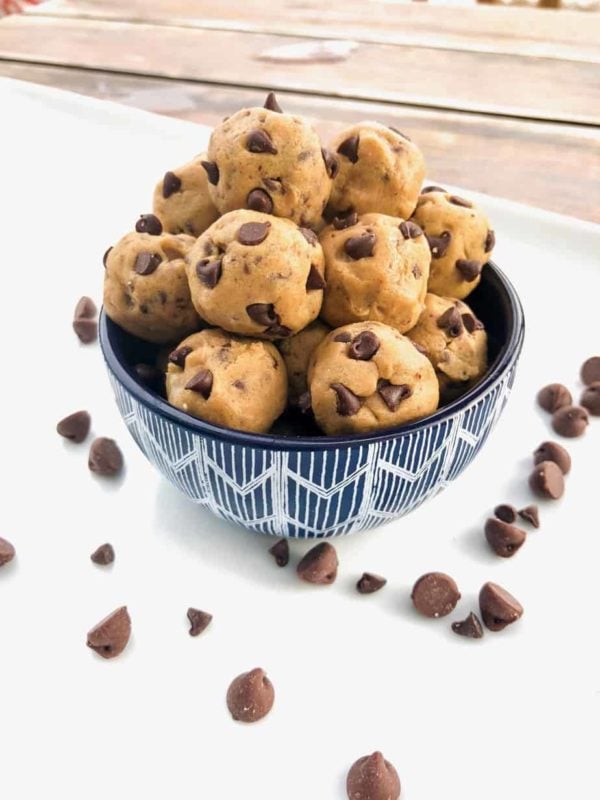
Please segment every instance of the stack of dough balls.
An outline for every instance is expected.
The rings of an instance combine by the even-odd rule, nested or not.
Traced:
[[[165,174],[155,186],[152,212],[141,216],[132,230],[105,253],[104,309],[109,317],[131,335],[157,346],[156,362],[137,372],[156,390],[156,366],[165,373],[166,397],[173,406],[210,423],[251,432],[267,432],[288,407],[292,418],[313,418],[325,435],[359,434],[399,426],[427,416],[474,385],[487,370],[487,334],[465,299],[475,289],[494,246],[494,234],[485,215],[468,200],[434,186],[421,189],[426,167],[420,149],[397,129],[366,120],[343,131],[326,148],[306,119],[283,112],[272,92],[262,108],[242,109],[214,128],[207,151]]]

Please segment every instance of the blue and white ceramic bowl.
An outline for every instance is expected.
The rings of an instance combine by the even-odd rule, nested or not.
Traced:
[[[131,366],[152,357],[151,347],[121,330],[103,312],[100,325],[100,341],[119,409],[129,431],[145,455],[166,478],[190,498],[217,515],[255,531],[281,536],[307,538],[330,537],[368,529],[410,512],[457,477],[478,453],[502,412],[511,389],[524,337],[524,316],[517,294],[503,273],[492,263],[484,269],[482,281],[468,301],[487,328],[490,344],[490,368],[484,378],[465,395],[425,419],[399,428],[373,434],[341,437],[262,435],[232,430],[196,419],[173,407],[139,382]]]

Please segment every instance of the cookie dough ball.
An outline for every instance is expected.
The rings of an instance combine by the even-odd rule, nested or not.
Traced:
[[[314,352],[311,358],[308,377],[312,408],[317,422],[327,435],[363,433],[397,426],[431,414],[437,409],[439,400],[438,382],[431,362],[417,350],[411,341],[392,327],[376,322],[367,322],[346,325],[331,332]]]
[[[355,321],[375,320],[391,325],[403,333],[411,329],[416,323],[421,313],[426,292],[429,272],[430,254],[426,239],[418,226],[395,217],[374,213],[357,217],[354,213],[337,219],[322,232],[320,239],[324,252],[326,285],[322,316],[333,328]]]
[[[423,229],[430,245],[432,257],[428,291],[437,295],[465,299],[479,284],[482,267],[491,257],[495,241],[495,235],[485,214],[469,200],[448,193],[438,187],[428,187],[421,193],[412,219]]]
[[[235,209],[250,209],[291,219],[302,226],[315,226],[319,221],[330,194],[331,184],[330,174],[335,170],[336,160],[326,151],[322,152],[320,141],[316,132],[303,118],[273,110],[273,103],[268,101],[269,108],[257,108],[243,109],[227,119],[212,132],[207,159],[204,163],[210,183],[210,189],[214,204],[222,214]]]
[[[200,315],[209,322],[231,332],[268,339],[285,338],[299,331],[316,318],[321,308],[324,282],[323,253],[317,237],[311,230],[300,228],[291,221],[248,210],[239,210],[228,213],[215,222],[197,241],[187,259],[187,272],[193,302]]]
[[[109,317],[128,332],[145,340],[161,344],[178,340],[200,327],[201,322],[192,303],[186,273],[184,258],[190,251],[195,241],[192,237],[185,235],[130,233],[125,236],[109,251],[105,260],[104,297],[104,308]]]
[[[217,219],[219,214],[211,199],[207,174],[201,163],[208,157],[203,154],[174,170],[166,173],[163,178],[156,186],[153,199],[153,212],[160,220],[165,231],[175,234],[183,233],[197,237]]]
[[[334,179],[327,212],[341,212],[353,210],[360,214],[375,212],[408,219],[414,211],[425,174],[425,163],[420,149],[401,133],[395,129],[373,122],[367,121],[348,128],[341,132],[331,144],[331,150],[337,155],[338,169]]]
[[[288,377],[289,399],[290,404],[297,404],[299,397],[308,390],[307,378],[308,365],[312,354],[315,349],[323,340],[332,329],[318,319],[297,334],[281,341],[279,347],[286,365]]]
[[[276,347],[269,342],[239,338],[219,329],[208,329],[185,338],[170,355],[166,378],[167,399],[173,405],[192,415],[212,423],[235,429],[259,433],[266,432],[285,408],[287,395],[287,378],[285,364]]]
[[[425,298],[425,308],[417,324],[408,334],[409,338],[422,349],[433,365],[437,373],[443,398],[447,401],[455,398],[463,393],[482,377],[487,369],[487,336],[483,325],[465,303],[461,301],[429,294]]]

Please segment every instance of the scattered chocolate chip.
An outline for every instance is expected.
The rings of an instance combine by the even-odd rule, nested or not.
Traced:
[[[306,288],[308,291],[313,290],[320,290],[325,289],[326,283],[323,277],[320,272],[314,264],[311,264],[309,273],[306,284]]]
[[[136,273],[145,276],[149,275],[155,272],[162,260],[161,256],[157,253],[143,252],[137,256],[134,267]]]
[[[343,343],[347,343],[351,341],[352,337],[350,333],[346,332],[344,332],[337,334],[333,339],[333,341]]]
[[[98,329],[97,323],[94,319],[79,318],[72,321],[73,329],[80,341],[84,344],[89,344],[93,342],[97,339]]]
[[[586,360],[583,364],[580,371],[581,380],[587,385],[600,381],[600,356],[595,356]]]
[[[484,250],[486,254],[492,251],[495,246],[496,241],[495,236],[495,232],[492,230],[488,230],[484,244]]]
[[[123,456],[116,442],[112,439],[104,437],[98,437],[91,443],[88,459],[88,466],[90,470],[101,476],[113,476],[117,474],[122,470],[123,464]]]
[[[422,235],[423,233],[422,229],[415,223],[409,220],[407,221],[403,221],[399,226],[400,231],[404,239],[415,239]]]
[[[492,550],[498,555],[504,558],[512,557],[526,540],[526,532],[513,525],[496,518],[489,518],[485,524],[485,533],[486,539]]]
[[[261,303],[256,303],[246,306],[246,312],[252,321],[262,326],[271,326],[279,323],[279,317],[275,311],[275,308],[273,304]]]
[[[330,179],[334,179],[337,174],[339,169],[339,165],[338,161],[336,157],[331,151],[326,148],[321,148],[322,155],[325,165],[327,173]]]
[[[540,527],[539,510],[537,505],[533,504],[518,511],[519,516],[526,521],[532,525],[536,529]]]
[[[376,242],[376,236],[372,233],[366,233],[359,236],[348,237],[344,244],[344,250],[348,256],[355,260],[370,257],[372,256]]]
[[[187,346],[182,347],[178,348],[171,352],[168,357],[168,361],[183,369],[185,365],[185,360],[188,354],[192,352],[192,348]]]
[[[116,610],[106,617],[90,630],[87,635],[87,645],[103,658],[108,659],[118,656],[125,648],[129,640],[131,632],[131,620],[126,606]]]
[[[402,401],[412,396],[412,388],[407,384],[392,384],[388,381],[384,379],[378,379],[377,390],[383,400],[391,412],[395,412]]]
[[[479,600],[480,609],[483,622],[490,631],[499,631],[518,620],[523,615],[523,607],[509,592],[493,582],[488,582],[480,589]]]
[[[13,545],[7,540],[1,537],[0,538],[0,568],[14,559],[15,555],[15,549]]]
[[[333,227],[337,230],[341,230],[356,225],[358,222],[358,214],[354,211],[349,211],[347,212],[338,214],[333,218],[332,223]]]
[[[271,91],[267,96],[264,104],[264,108],[271,111],[279,113],[283,113],[281,108],[278,103],[275,93]]]
[[[537,464],[534,468],[529,478],[529,486],[534,493],[542,497],[552,499],[558,499],[564,494],[564,477],[562,472],[558,465],[552,461],[545,461]]]
[[[452,612],[461,596],[455,581],[448,575],[438,572],[432,572],[421,576],[414,585],[411,596],[415,608],[422,614],[431,618],[443,617]]]
[[[365,572],[363,574],[356,584],[357,591],[361,594],[370,594],[378,591],[386,585],[387,579],[376,574]]]
[[[310,245],[315,246],[318,242],[318,237],[316,233],[312,229],[305,227],[299,227],[299,231],[305,239]]]
[[[182,184],[181,179],[171,171],[165,173],[163,180],[162,194],[164,199],[168,199],[173,194],[180,191]]]
[[[107,259],[110,253],[113,248],[111,245],[105,252],[102,259],[105,270],[106,269],[107,263]]]
[[[251,131],[250,132],[246,140],[246,149],[253,153],[260,154],[264,153],[271,154],[277,154],[278,150],[274,145],[268,132],[262,129],[256,129]]]
[[[464,313],[461,315],[461,319],[464,326],[468,333],[472,334],[477,330],[483,330],[484,328],[483,323],[479,320],[471,313]]]
[[[281,539],[269,549],[269,552],[273,557],[278,567],[285,567],[289,562],[289,545],[287,539]]]
[[[432,257],[436,259],[443,258],[447,251],[451,241],[452,235],[449,231],[445,231],[438,235],[425,234],[431,251]]]
[[[191,607],[187,609],[187,617],[190,623],[189,635],[194,637],[200,635],[210,624],[213,618],[211,614],[195,608]]]
[[[297,403],[297,407],[300,412],[304,414],[308,413],[312,407],[312,400],[311,396],[310,391],[307,390],[301,394],[298,398]]]
[[[552,421],[552,425],[555,432],[564,437],[569,438],[573,438],[578,437],[584,434],[589,423],[589,416],[587,410],[580,406],[566,406],[559,409],[553,414]]]
[[[456,338],[463,332],[463,323],[462,318],[456,306],[452,306],[445,311],[437,320],[437,327],[444,330],[449,337]]]
[[[334,583],[337,575],[338,560],[335,548],[329,542],[323,542],[310,549],[303,557],[297,565],[297,574],[303,580],[309,583],[323,585]]]
[[[425,194],[433,192],[439,192],[446,193],[445,189],[441,187],[433,185],[425,187],[421,190],[421,194]]]
[[[448,201],[453,204],[459,206],[468,208],[472,208],[473,206],[472,202],[460,197],[454,195],[448,196]]]
[[[185,385],[185,389],[192,391],[201,395],[205,400],[209,399],[212,390],[213,382],[213,375],[211,371],[207,369],[202,369],[192,377]]]
[[[201,161],[201,165],[205,170],[207,174],[208,179],[211,184],[217,186],[219,179],[219,170],[217,164],[213,162],[207,161]]]
[[[80,443],[84,441],[89,432],[91,424],[91,416],[87,411],[83,410],[72,413],[61,420],[57,424],[56,429],[59,434],[64,437],[75,443]]]
[[[379,338],[375,334],[370,331],[362,331],[354,337],[348,349],[348,357],[355,360],[370,360],[377,352],[380,346]]]
[[[583,393],[580,400],[581,406],[585,408],[588,412],[594,416],[600,416],[600,380],[589,385]]]
[[[247,246],[255,246],[261,244],[269,235],[271,224],[270,222],[249,222],[241,225],[237,234],[237,239],[240,244]]]
[[[537,395],[537,400],[540,407],[546,411],[553,413],[558,409],[572,404],[572,396],[570,392],[564,385],[557,383],[553,383],[542,388]]]
[[[473,282],[480,275],[482,268],[482,264],[478,261],[474,260],[458,259],[455,264],[456,268],[466,282]]]
[[[336,407],[337,413],[341,416],[353,416],[359,411],[362,405],[362,400],[343,384],[337,383],[332,383],[331,387],[336,394]]]
[[[476,639],[482,638],[484,634],[481,622],[477,616],[472,611],[465,620],[454,622],[452,623],[451,628],[453,632],[461,636]]]
[[[499,504],[494,510],[494,515],[499,519],[506,523],[511,524],[515,522],[517,517],[517,511],[515,507],[509,504]]]
[[[146,233],[152,235],[160,235],[163,230],[162,224],[159,218],[153,214],[145,214],[140,216],[135,226],[136,233]]]
[[[86,296],[82,296],[75,307],[74,315],[74,319],[89,319],[94,318],[97,314],[97,309],[93,300]]]
[[[248,209],[267,214],[271,214],[273,210],[273,202],[269,194],[261,188],[256,188],[251,190],[246,199],[246,206]]]
[[[534,462],[535,466],[546,461],[551,461],[557,464],[564,475],[568,474],[571,468],[571,458],[567,450],[559,444],[551,441],[545,441],[533,452]]]
[[[384,759],[383,755],[378,751],[371,755],[360,758],[352,765],[347,776],[346,787],[349,800],[398,800],[401,793],[401,786],[399,776],[393,765]]]
[[[114,562],[115,558],[114,549],[110,543],[105,543],[97,548],[90,556],[92,562],[98,565],[106,566]]]
[[[222,274],[222,260],[211,261],[210,259],[203,259],[196,264],[196,273],[200,281],[208,288],[214,288],[218,283]]]
[[[337,153],[344,156],[352,163],[356,163],[358,159],[359,136],[355,135],[345,140],[337,147]]]
[[[226,697],[227,705],[230,713],[234,720],[249,723],[255,722],[266,716],[272,708],[274,701],[274,687],[263,669],[256,668],[235,678],[230,685]]]

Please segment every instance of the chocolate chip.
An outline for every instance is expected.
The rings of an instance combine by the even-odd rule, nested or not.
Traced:
[[[444,330],[447,334],[449,336],[453,338],[459,337],[463,330],[463,323],[462,318],[456,306],[452,306],[445,311],[437,320],[437,327]]]
[[[407,221],[403,221],[399,226],[400,231],[404,239],[415,239],[423,234],[422,229],[416,224],[409,220]]]
[[[74,332],[75,332],[79,339],[84,344],[89,344],[97,340],[98,330],[97,322],[94,319],[80,318],[74,320],[72,324]]]
[[[89,432],[91,424],[91,416],[87,411],[83,410],[72,413],[61,420],[57,424],[56,429],[59,434],[64,437],[75,443],[80,443],[84,441]]]
[[[411,596],[415,608],[422,614],[431,618],[443,617],[452,612],[461,596],[455,581],[449,576],[440,572],[432,572],[421,576],[414,585]]]
[[[425,194],[433,192],[439,192],[446,193],[445,189],[441,187],[433,185],[431,185],[426,187],[421,190],[421,194]]]
[[[192,391],[201,395],[205,400],[209,399],[212,390],[213,382],[213,375],[211,371],[207,369],[202,369],[192,377],[185,385],[185,389]]]
[[[378,591],[386,585],[387,579],[381,576],[372,573],[364,572],[356,585],[356,589],[361,594],[370,594]]]
[[[219,170],[217,164],[213,162],[207,161],[201,161],[201,164],[207,174],[208,179],[211,184],[217,186],[219,179]]]
[[[143,252],[137,256],[134,267],[136,273],[145,276],[149,275],[155,272],[162,260],[161,256],[157,253]]]
[[[589,423],[589,416],[587,410],[580,406],[566,406],[559,409],[553,414],[552,421],[552,425],[555,432],[564,437],[571,438],[579,437],[584,434]]]
[[[165,173],[163,180],[162,194],[164,199],[168,199],[173,194],[180,191],[182,184],[181,179],[171,171]]]
[[[480,275],[482,268],[482,264],[478,261],[474,260],[458,259],[455,264],[456,268],[466,282],[473,282]]]
[[[534,462],[535,466],[545,461],[551,461],[557,464],[564,475],[568,474],[571,468],[571,458],[567,450],[559,444],[551,441],[545,441],[533,452]]]
[[[600,381],[590,384],[588,387],[583,393],[580,400],[580,404],[591,414],[595,416],[600,416]]]
[[[273,202],[269,194],[261,188],[256,188],[251,190],[246,199],[246,206],[248,209],[267,214],[271,214],[273,210]]]
[[[308,551],[299,562],[297,566],[297,574],[302,580],[312,584],[327,585],[333,583],[337,577],[338,560],[336,550],[330,543],[325,542],[317,545]]]
[[[306,291],[316,290],[320,290],[325,289],[326,283],[323,277],[320,272],[314,264],[311,264],[309,273],[306,284]]]
[[[533,504],[526,507],[518,511],[519,516],[523,519],[531,524],[536,529],[540,527],[539,510],[537,505]]]
[[[501,519],[489,518],[485,524],[485,534],[487,542],[495,553],[500,556],[506,558],[511,557],[515,554],[525,541],[526,537],[525,531]]]
[[[131,620],[126,606],[116,610],[106,617],[90,630],[87,635],[87,645],[103,658],[108,659],[118,656],[125,649],[131,634]]]
[[[483,637],[483,630],[481,622],[477,616],[472,611],[465,620],[459,621],[452,623],[451,628],[453,632],[461,636],[475,639],[479,639]]]
[[[104,437],[97,437],[92,443],[90,447],[88,459],[88,466],[90,470],[101,476],[113,476],[117,474],[122,470],[123,464],[123,456],[116,442],[112,439]]]
[[[269,235],[271,224],[270,222],[249,222],[241,225],[237,234],[237,239],[240,244],[247,246],[255,246],[261,244]]]
[[[451,241],[452,235],[449,231],[444,231],[438,236],[429,234],[425,234],[427,240],[431,251],[432,257],[436,259],[444,257],[447,251]]]
[[[558,499],[564,494],[564,476],[558,465],[551,461],[545,461],[537,464],[530,475],[529,480],[529,486],[534,493],[542,497],[552,499]]]
[[[275,311],[275,308],[273,304],[261,303],[255,303],[247,306],[246,308],[246,312],[252,321],[262,326],[269,326],[278,324],[279,320],[279,317]]]
[[[342,214],[341,213],[334,217],[332,221],[333,227],[337,230],[341,230],[356,225],[358,222],[358,214],[354,211],[348,211]]]
[[[106,269],[107,263],[107,259],[109,255],[113,248],[111,245],[105,252],[102,259],[105,270]]]
[[[492,251],[495,246],[496,241],[495,236],[495,232],[492,230],[488,230],[484,244],[484,250],[486,254]]]
[[[299,411],[304,414],[308,413],[312,407],[312,400],[310,391],[307,390],[299,396],[296,404]]]
[[[517,511],[515,507],[509,504],[499,504],[494,510],[494,515],[499,519],[506,523],[511,524],[515,522],[517,517]]]
[[[510,593],[495,583],[488,582],[480,589],[479,602],[482,619],[486,627],[492,631],[499,631],[518,620],[523,615],[523,607]]]
[[[600,381],[600,356],[595,356],[586,360],[582,366],[580,372],[581,380],[587,385]]]
[[[352,359],[366,361],[371,359],[376,353],[381,345],[379,339],[375,334],[370,331],[362,331],[354,337],[348,349],[348,357]]]
[[[262,178],[262,182],[266,188],[273,192],[277,192],[285,195],[285,189],[283,183],[280,179],[268,178]]]
[[[14,559],[16,552],[14,546],[7,540],[1,537],[0,538],[0,568]]]
[[[352,765],[347,776],[346,787],[349,800],[398,800],[401,793],[401,787],[399,777],[393,765],[384,759],[383,755],[378,751],[371,755],[360,758]]]
[[[281,539],[269,549],[269,552],[273,557],[278,567],[285,567],[289,562],[289,545],[287,539]]]
[[[267,96],[264,104],[264,108],[271,111],[279,113],[283,113],[281,108],[278,103],[275,93],[271,91]]]
[[[464,326],[468,333],[472,334],[477,330],[483,330],[484,326],[482,322],[475,317],[472,313],[464,313],[461,315],[461,319]]]
[[[176,349],[169,354],[168,359],[169,362],[174,364],[182,369],[184,368],[187,355],[192,352],[192,348],[188,346],[184,346]]]
[[[542,388],[537,395],[537,400],[540,407],[546,411],[553,413],[558,409],[572,404],[572,397],[570,392],[564,385],[557,383],[553,383]]]
[[[330,179],[334,179],[337,174],[339,169],[339,165],[338,161],[336,157],[329,149],[325,148],[321,148],[321,152],[326,169],[328,175]]]
[[[266,716],[270,711],[274,702],[274,688],[263,669],[257,668],[236,677],[229,686],[226,699],[229,711],[234,720],[249,723],[255,722]]]
[[[278,323],[275,323],[267,328],[265,332],[273,336],[285,338],[291,335],[292,332],[290,328],[282,325]]]
[[[331,388],[336,392],[336,407],[337,413],[341,416],[353,416],[359,411],[362,405],[362,400],[343,384],[337,383],[332,383]]]
[[[217,285],[221,277],[222,271],[222,264],[221,260],[212,261],[209,259],[203,259],[196,264],[196,273],[200,281],[207,287],[212,289]]]
[[[407,384],[399,384],[401,385],[392,384],[388,381],[384,379],[379,379],[377,386],[378,392],[390,411],[395,412],[402,401],[412,396],[412,388]]]
[[[448,197],[448,201],[453,204],[459,206],[468,208],[472,208],[473,206],[472,202],[458,196],[452,195]]]
[[[337,342],[346,343],[351,342],[352,338],[351,334],[347,332],[343,332],[338,334],[333,338],[333,341]]]
[[[339,145],[337,149],[337,153],[344,156],[352,163],[356,163],[358,159],[359,136],[357,135],[348,138]]]
[[[106,566],[114,562],[115,558],[114,549],[110,543],[105,543],[97,548],[90,556],[92,562],[98,565]]]
[[[145,214],[140,216],[135,226],[136,233],[145,233],[151,235],[160,235],[163,230],[162,224],[159,218],[153,214]]]
[[[299,231],[305,239],[310,245],[315,246],[318,242],[318,237],[316,233],[312,229],[305,227],[299,227]]]
[[[190,624],[189,635],[194,637],[200,635],[210,624],[213,618],[211,614],[195,608],[191,607],[187,609],[187,617]]]
[[[97,313],[97,309],[93,300],[86,296],[82,296],[75,307],[74,314],[74,319],[90,319],[95,317]]]
[[[359,236],[348,237],[344,244],[344,252],[354,260],[370,257],[372,256],[376,242],[376,236],[372,233],[366,233]]]
[[[258,154],[266,153],[269,154],[277,154],[277,149],[274,145],[268,132],[262,129],[256,129],[251,131],[250,132],[246,140],[246,149],[250,152]]]

